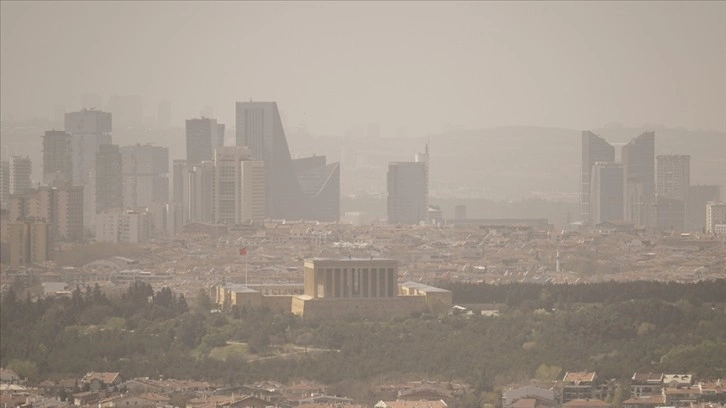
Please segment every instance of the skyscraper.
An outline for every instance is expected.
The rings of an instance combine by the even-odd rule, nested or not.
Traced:
[[[0,208],[7,208],[7,201],[10,194],[10,177],[9,173],[10,165],[8,161],[0,161]]]
[[[423,162],[394,162],[389,164],[387,179],[387,205],[388,223],[395,224],[417,224],[426,219],[427,209],[426,164]]]
[[[581,174],[580,197],[580,214],[582,223],[591,223],[590,197],[591,191],[590,187],[592,167],[596,162],[611,162],[615,160],[615,152],[614,147],[605,141],[604,139],[589,131],[582,131],[582,161]]]
[[[237,224],[252,220],[263,220],[265,216],[265,170],[264,163],[260,160],[252,160],[249,150],[243,147],[228,146],[218,150],[215,155],[213,183],[213,214],[215,223]]]
[[[11,156],[9,167],[9,194],[21,194],[26,191],[32,189],[32,181],[31,177],[32,171],[32,164],[29,157],[15,156]]]
[[[657,186],[656,190],[657,218],[657,226],[659,229],[684,230],[685,226],[685,208],[690,182],[690,156],[686,155],[659,155],[657,158]]]
[[[626,196],[625,201],[625,219],[639,225],[654,226],[654,222],[652,214],[655,203],[655,137],[654,132],[645,132],[632,140],[622,148],[622,160],[624,171]]]
[[[273,218],[285,218],[330,221],[338,221],[340,214],[340,199],[339,192],[340,176],[338,163],[326,164],[324,155],[292,161],[276,102],[236,102],[236,145],[248,147],[253,158],[263,161],[265,166],[266,208],[267,216]]]
[[[590,185],[590,222],[592,226],[608,221],[622,220],[624,207],[623,201],[624,191],[623,164],[612,162],[596,162],[592,167],[592,173]]]
[[[123,187],[122,180],[122,159],[120,150],[118,145],[101,145],[97,154],[96,163],[96,213],[98,214],[110,209],[123,209],[124,205]]]
[[[122,167],[124,207],[132,209],[142,207],[149,207],[154,203],[161,204],[169,201],[169,151],[167,147],[137,144],[132,146],[124,146],[120,148]]]
[[[224,135],[225,125],[217,123],[217,119],[203,118],[197,119],[190,119],[186,120],[186,140],[187,162],[190,164],[196,164],[205,161],[214,161],[214,151],[224,146]]]
[[[95,186],[96,156],[101,145],[112,144],[111,132],[112,128],[112,118],[111,113],[90,109],[84,109],[78,112],[65,113],[65,131],[72,133],[73,176],[72,178],[74,185],[83,185],[84,201],[84,227],[93,228],[96,206],[96,190]]]
[[[53,131],[46,131],[43,137],[43,184],[49,185],[56,181],[65,181],[71,183],[73,182],[72,136],[69,132],[51,130]]]
[[[706,206],[706,233],[713,233],[721,235],[726,233],[726,202],[708,202]]]
[[[53,186],[44,186],[26,191],[21,194],[11,196],[8,203],[9,222],[22,221],[26,219],[32,219],[41,220],[51,225],[50,233],[53,240],[75,241],[83,238],[83,186],[75,186],[62,182],[55,182]]]

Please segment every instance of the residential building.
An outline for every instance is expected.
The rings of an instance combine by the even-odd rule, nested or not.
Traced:
[[[623,164],[612,162],[595,162],[592,167],[592,178],[590,184],[590,217],[591,215],[590,225],[597,225],[603,222],[619,220],[623,220],[623,200],[624,196],[623,173]]]
[[[229,146],[216,150],[213,175],[213,217],[215,223],[238,224],[248,221],[265,219],[265,169],[264,162],[260,160],[253,161],[248,148],[233,146]]]
[[[30,218],[44,221],[50,224],[50,235],[52,240],[69,241],[75,241],[83,239],[83,186],[72,186],[67,183],[56,182],[53,186],[44,186],[27,191],[22,194],[9,196],[8,208],[9,222],[15,222]]]
[[[265,166],[266,212],[267,217],[281,219],[299,219],[325,221],[337,221],[340,216],[340,176],[338,163],[326,164],[324,156],[292,161],[276,102],[236,102],[236,145],[248,147],[254,159],[263,161]]]
[[[50,250],[49,224],[41,220],[33,219],[26,219],[20,222],[15,222],[8,224],[8,240],[10,264],[14,266],[38,263],[41,264],[49,260]]]
[[[426,162],[395,162],[389,164],[387,179],[387,202],[388,224],[417,224],[426,219],[428,204],[426,179],[427,169]]]
[[[124,193],[122,180],[122,157],[118,145],[109,145],[100,145],[96,160],[96,213],[100,213],[110,209],[122,209],[124,206]]]
[[[11,156],[9,166],[9,194],[21,194],[24,192],[33,188],[32,177],[31,179],[32,171],[32,164],[29,157]]]
[[[630,393],[632,397],[637,398],[661,395],[663,387],[663,379],[664,377],[662,373],[649,373],[635,372],[631,378]]]
[[[96,241],[116,243],[120,242],[137,243],[147,241],[151,235],[152,222],[151,215],[148,211],[120,210],[110,210],[98,214],[96,229]]]
[[[608,143],[601,137],[589,131],[582,131],[581,177],[580,188],[580,218],[583,223],[590,223],[591,219],[590,210],[590,197],[591,191],[590,184],[591,180],[592,166],[597,162],[611,162],[615,160],[615,151],[613,146]]]
[[[706,232],[712,234],[716,233],[720,225],[726,225],[726,202],[708,202],[706,205]]]
[[[599,388],[599,379],[595,372],[567,372],[563,378],[561,399],[563,404],[575,400],[583,400],[596,399],[600,397]]]
[[[69,132],[52,130],[50,131],[45,131],[43,138],[43,185],[49,185],[56,181],[64,181],[73,184],[73,166],[72,143],[72,136]]]
[[[625,219],[639,225],[650,227],[655,226],[653,211],[655,203],[655,132],[645,132],[632,140],[623,147],[621,156],[623,165],[626,197],[625,198]]]
[[[187,162],[191,164],[197,164],[203,161],[213,161],[214,157],[215,151],[224,145],[224,135],[225,125],[218,123],[216,119],[202,117],[197,119],[190,119],[186,120],[186,140]]]
[[[706,204],[710,201],[716,202],[720,200],[720,186],[716,185],[690,185],[688,191],[685,208],[686,214],[686,229],[692,231],[705,231],[706,227]]]

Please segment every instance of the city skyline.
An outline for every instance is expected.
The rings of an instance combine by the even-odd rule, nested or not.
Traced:
[[[424,135],[446,129],[470,129],[520,125],[589,129],[616,122],[630,127],[649,123],[674,128],[725,130],[726,57],[719,39],[726,37],[722,21],[726,5],[719,2],[566,3],[315,3],[72,3],[2,2],[2,62],[1,79],[2,118],[52,117],[63,110],[78,110],[81,98],[101,109],[118,108],[119,125],[139,116],[152,118],[152,123],[175,123],[211,110],[222,123],[234,123],[234,100],[276,100],[284,107],[283,122],[289,129],[304,125],[314,134],[341,135],[356,126],[378,122],[380,135]],[[189,63],[187,55],[195,55],[218,64]],[[94,69],[84,68],[89,49],[93,49]],[[202,27],[193,33],[183,29],[192,21]],[[53,60],[54,70],[45,70],[47,59]],[[144,110],[133,107],[141,95]],[[369,24],[379,28],[371,33]]]

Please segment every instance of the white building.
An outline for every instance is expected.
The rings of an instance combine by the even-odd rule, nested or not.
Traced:
[[[116,243],[121,242],[138,243],[143,242],[149,239],[151,234],[152,220],[151,214],[147,211],[142,212],[130,210],[111,210],[97,215],[96,234],[96,241],[101,242],[109,242]]]
[[[726,225],[726,202],[708,202],[706,205],[706,233],[714,233],[718,234],[719,232],[724,230],[723,225]]]
[[[261,220],[265,218],[265,169],[264,162],[260,160],[253,160],[249,151],[246,147],[228,146],[217,150],[215,156],[213,180],[213,218],[215,223],[237,224],[252,220]]]

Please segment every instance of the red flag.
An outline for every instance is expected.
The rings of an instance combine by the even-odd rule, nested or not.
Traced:
[[[240,256],[245,255],[247,255],[247,249],[246,247],[243,247],[239,248],[239,254]]]

